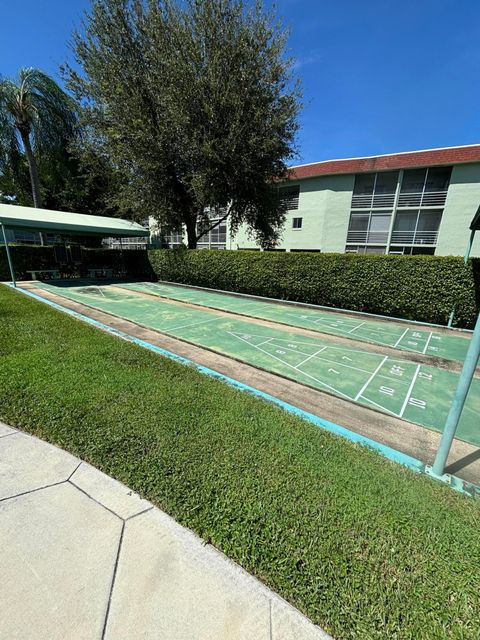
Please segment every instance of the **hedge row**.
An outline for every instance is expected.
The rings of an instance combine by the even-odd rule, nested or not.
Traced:
[[[295,301],[361,311],[441,324],[446,324],[454,303],[456,307],[456,326],[473,327],[480,300],[480,260],[472,260],[465,266],[461,257],[295,253],[201,250],[151,250],[149,254],[151,264],[158,278],[163,280]]]
[[[54,250],[52,246],[44,246],[12,245],[10,250],[17,279],[21,280],[31,277],[27,274],[28,270],[50,269],[55,267],[55,261]],[[118,270],[122,269],[122,256],[120,250],[82,248],[82,263],[84,268],[93,267],[113,268]],[[147,251],[135,250],[123,250],[123,263],[128,274],[135,276],[152,278],[153,273],[149,263]],[[2,245],[0,249],[0,281],[10,279],[10,274],[5,249]]]
[[[225,290],[399,317],[441,324],[446,324],[454,303],[456,308],[456,326],[472,328],[480,303],[480,259],[473,259],[465,266],[461,257],[296,253],[202,250],[189,251],[181,250],[124,250],[124,263],[128,274],[146,279],[158,279]],[[53,247],[12,246],[11,251],[18,279],[27,278],[27,270],[53,267],[55,263]],[[107,249],[84,249],[82,255],[84,266],[107,267],[120,269],[122,262],[120,251]],[[9,280],[9,274],[4,247],[0,247],[0,280]]]

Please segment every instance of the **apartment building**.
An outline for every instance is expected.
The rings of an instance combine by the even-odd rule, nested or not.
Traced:
[[[469,239],[469,225],[480,203],[480,145],[470,145],[368,157],[333,160],[294,166],[289,181],[280,187],[287,203],[288,211],[281,242],[276,251],[304,251],[449,255],[463,255]],[[242,229],[224,245],[232,249],[259,249],[249,238],[246,229]],[[480,237],[474,244],[471,255],[480,257]]]

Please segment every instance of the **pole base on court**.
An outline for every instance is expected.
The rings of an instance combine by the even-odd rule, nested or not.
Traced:
[[[450,474],[444,474],[440,475],[434,472],[431,466],[425,465],[425,474],[448,485],[455,490],[473,497],[480,497],[480,486],[479,486]]]

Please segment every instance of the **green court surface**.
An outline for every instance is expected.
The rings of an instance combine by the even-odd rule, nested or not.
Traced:
[[[442,430],[458,380],[458,374],[434,367],[385,356],[371,351],[336,344],[334,339],[307,337],[286,329],[260,326],[247,320],[226,317],[212,311],[183,306],[176,303],[102,286],[79,286],[38,283],[39,287],[70,299],[209,349],[313,387],[438,431]],[[474,378],[457,433],[458,438],[480,446],[480,380]]]
[[[145,282],[122,284],[121,286],[128,289],[144,292],[175,300],[272,321],[290,326],[304,328],[324,333],[342,336],[360,341],[376,344],[457,361],[463,361],[467,352],[470,334],[461,336],[428,329],[424,325],[416,327],[390,321],[376,320],[364,316],[350,317],[344,314],[279,303],[264,302],[260,300],[167,284]]]

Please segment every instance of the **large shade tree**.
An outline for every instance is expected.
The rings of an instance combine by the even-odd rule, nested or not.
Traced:
[[[95,0],[85,22],[83,32],[74,34],[74,49],[80,72],[66,67],[68,85],[83,104],[82,116],[90,144],[97,147],[97,153],[107,155],[124,176],[117,202],[142,216],[153,215],[164,228],[178,229],[185,225],[190,249],[195,247],[200,235],[212,228],[211,218],[228,219],[233,232],[243,223],[264,247],[274,245],[285,220],[285,212],[275,184],[286,176],[288,161],[294,156],[300,98],[300,89],[292,76],[293,62],[286,57],[286,33],[260,5],[240,0],[190,0],[180,3],[169,0]]]
[[[19,71],[17,80],[0,79],[0,173],[4,175],[17,176],[21,174],[21,162],[23,154],[27,161],[33,201],[35,207],[42,208],[42,198],[38,164],[40,158],[64,149],[74,130],[77,119],[75,103],[58,85],[52,78],[37,69],[31,68],[24,68]]]

